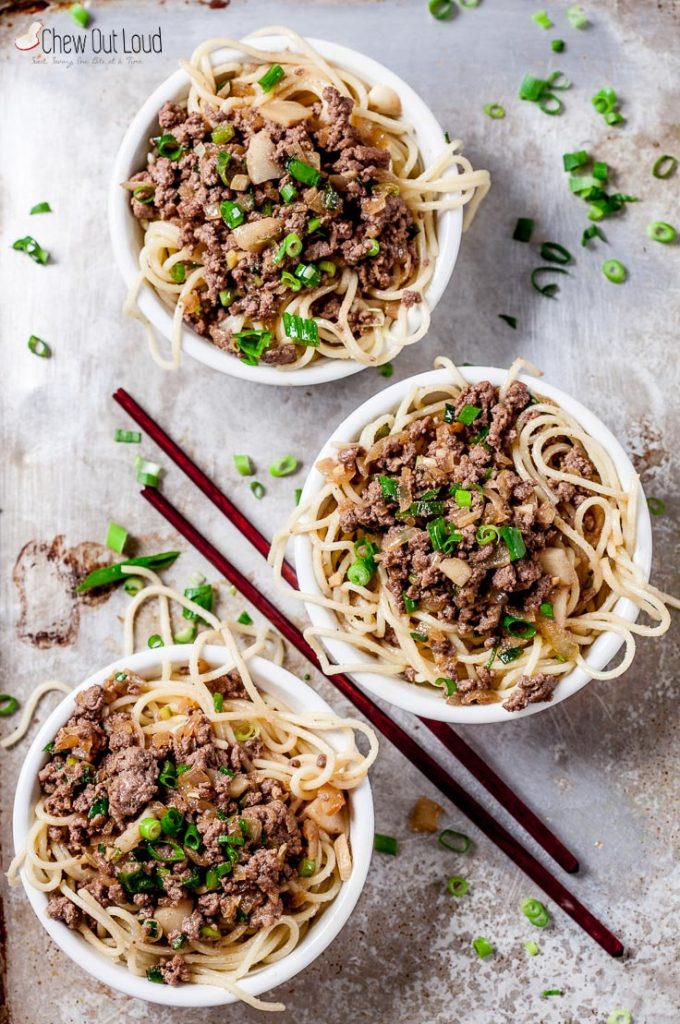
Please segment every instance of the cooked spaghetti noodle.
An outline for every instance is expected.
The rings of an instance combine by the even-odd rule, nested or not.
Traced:
[[[441,152],[427,168],[423,166],[413,126],[401,117],[401,101],[391,88],[370,83],[325,59],[304,39],[286,28],[269,28],[253,35],[280,35],[291,41],[292,50],[263,51],[245,42],[224,38],[204,42],[182,66],[191,81],[184,105],[166,104],[159,114],[160,132],[146,167],[124,184],[131,192],[132,211],[145,228],[139,275],[127,299],[126,310],[146,322],[135,306],[139,290],[146,281],[174,311],[170,357],[161,356],[152,328],[147,324],[153,357],[165,369],[179,366],[183,322],[217,346],[252,364],[269,363],[287,371],[300,369],[321,358],[350,359],[377,366],[426,335],[430,320],[426,296],[438,256],[438,214],[464,206],[467,227],[489,186],[488,171],[475,171],[460,151],[461,141],[442,141]],[[223,48],[243,54],[242,60],[220,58]]]
[[[283,1009],[282,1004],[268,1004],[244,992],[238,982],[259,967],[282,959],[298,945],[314,920],[335,897],[352,870],[347,795],[364,780],[378,750],[374,732],[359,721],[327,713],[293,711],[255,685],[247,664],[254,655],[272,650],[267,630],[222,623],[210,612],[167,587],[149,570],[132,567],[133,574],[146,576],[150,584],[131,601],[125,621],[125,652],[133,653],[136,615],[148,599],[158,600],[161,637],[172,644],[171,600],[208,622],[180,667],[166,657],[159,674],[147,679],[125,670],[77,695],[74,714],[57,733],[40,776],[42,791],[25,849],[15,858],[8,875],[14,879],[21,863],[28,883],[50,896],[49,914],[76,929],[100,954],[157,983],[195,982],[219,986],[258,1009]],[[211,669],[201,656],[206,643],[224,645],[224,663]],[[369,741],[366,756],[355,745],[355,731]]]
[[[287,528],[274,541],[272,561],[280,572],[287,540],[302,533],[309,541],[318,591],[297,596],[332,611],[338,628],[309,627],[305,634],[322,658],[325,671],[369,672],[441,687],[443,697],[453,704],[502,702],[511,712],[550,698],[557,683],[577,667],[598,679],[616,678],[630,666],[635,652],[635,636],[660,636],[669,628],[668,604],[678,608],[679,602],[650,585],[634,561],[639,484],[623,489],[610,455],[569,413],[515,379],[521,360],[514,366],[500,390],[487,382],[469,386],[447,358],[436,362],[448,370],[449,381],[411,389],[396,410],[366,425],[357,440],[318,466],[328,482],[296,510]],[[596,670],[586,659],[597,637],[612,632],[624,638],[624,656],[614,668]],[[330,666],[319,642],[329,638],[344,641],[357,651],[356,661]],[[651,620],[651,624],[632,623],[618,614],[617,603],[626,598]]]

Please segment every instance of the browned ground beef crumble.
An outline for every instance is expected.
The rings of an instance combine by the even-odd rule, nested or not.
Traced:
[[[254,930],[274,923],[296,901],[287,884],[298,876],[297,868],[305,843],[299,822],[287,804],[291,795],[285,784],[254,770],[253,760],[263,751],[260,738],[222,748],[215,746],[211,723],[196,706],[179,733],[155,733],[154,744],[144,748],[144,738],[127,712],[111,712],[110,704],[124,693],[139,694],[145,685],[140,676],[123,672],[77,695],[75,713],[55,737],[49,759],[38,775],[48,813],[57,816],[75,815],[68,827],[50,826],[48,835],[91,868],[91,877],[78,884],[104,906],[120,906],[137,913],[148,937],[158,931],[154,915],[160,908],[186,906],[182,927],[165,936],[171,948],[159,962],[155,979],[173,985],[188,978],[188,968],[179,952],[191,938],[207,941],[201,930],[212,925],[228,929],[240,923]],[[166,857],[171,849],[166,843],[175,842],[181,858],[173,863],[154,860],[142,836],[133,851],[120,855],[115,840],[151,801],[159,801],[154,814],[160,819],[169,808],[175,808],[182,822],[177,834],[162,835],[154,847]],[[87,916],[66,897],[54,893],[49,896],[48,914],[76,930]],[[226,699],[247,697],[237,675],[233,672],[209,684]],[[190,850],[183,838],[192,824],[198,832],[198,850]],[[220,866],[221,877],[205,892],[209,869]],[[167,774],[178,779],[175,786],[160,782]]]
[[[353,101],[329,86],[323,92],[325,111],[320,103],[315,104],[307,121],[284,128],[246,106],[225,114],[216,109],[192,114],[168,101],[159,112],[160,132],[172,134],[183,149],[177,160],[158,155],[130,180],[137,186],[148,183],[154,191],[150,203],[131,196],[132,213],[141,220],[166,220],[180,226],[181,245],[189,247],[205,267],[206,288],[195,296],[195,305],[185,311],[185,320],[199,333],[223,349],[242,356],[230,329],[224,323],[227,314],[244,314],[246,329],[256,323],[270,329],[292,293],[281,281],[282,270],[293,274],[299,263],[334,262],[339,275],[345,265],[354,268],[359,278],[359,292],[397,287],[417,262],[416,225],[412,213],[395,189],[386,137],[374,125],[352,123]],[[251,185],[246,191],[236,191],[222,181],[216,165],[219,153],[231,154],[226,179],[248,174],[248,152],[254,135],[267,150],[275,168],[270,179]],[[222,201],[238,202],[247,224],[267,220],[271,229],[268,243],[244,252],[235,233],[218,213]],[[291,177],[286,164],[295,157],[323,173],[320,185],[310,188]],[[260,361],[280,365],[296,359],[296,347],[290,343],[277,345],[273,339]],[[288,233],[297,233],[304,243],[302,254],[272,263],[280,242]],[[313,315],[335,321],[341,299],[332,293],[314,302]],[[373,327],[373,314],[355,307],[350,314],[350,323],[357,332]],[[211,130],[227,123],[235,130],[231,141],[220,145],[211,141]],[[291,183],[298,191],[293,201],[285,204],[279,191]],[[408,308],[422,299],[418,292],[406,291],[402,300]],[[234,297],[227,310],[221,303],[219,295],[229,289]],[[310,234],[307,227],[311,218],[320,218],[319,227]],[[239,262],[230,270],[227,258],[239,251]],[[376,257],[367,255],[375,239],[381,248]],[[324,270],[322,284],[330,279]]]
[[[340,507],[342,533],[355,539],[363,534],[380,544],[379,558],[400,612],[407,613],[406,601],[455,627],[458,634],[489,650],[490,662],[471,679],[457,662],[455,648],[446,635],[433,630],[424,639],[442,676],[457,681],[457,693],[450,700],[465,704],[498,700],[493,662],[524,645],[525,641],[509,636],[502,623],[506,613],[532,624],[541,622],[540,605],[550,601],[558,581],[545,571],[537,555],[546,547],[558,545],[560,534],[553,525],[557,507],[541,496],[532,482],[522,480],[514,471],[510,451],[517,434],[517,418],[533,401],[524,383],[513,382],[501,401],[498,388],[486,381],[465,388],[454,405],[448,406],[444,417],[428,415],[412,422],[404,431],[380,440],[368,460],[366,451],[356,443],[338,452],[337,460],[351,477],[354,486],[365,484],[359,504],[347,500]],[[504,705],[510,711],[522,710],[530,703],[550,700],[558,677],[543,674],[530,678],[523,676]],[[513,527],[520,530],[526,553],[512,562],[500,543],[479,544],[476,531],[481,524]],[[596,471],[582,449],[576,446],[558,457],[557,468],[590,480]],[[560,515],[569,520],[587,492],[563,480],[553,487]],[[461,537],[448,552],[435,549],[427,526],[440,517]],[[465,585],[456,586],[439,568],[448,556],[464,560],[472,571]],[[385,494],[384,477],[407,489],[410,508],[400,514],[398,500]],[[461,508],[452,495],[457,486],[469,491],[471,506]],[[480,411],[468,426],[457,419],[466,405]],[[413,528],[407,542],[389,550],[390,542],[402,535],[406,526]],[[462,519],[478,508],[482,515],[473,523],[456,528]],[[495,504],[479,492],[487,483],[497,494]],[[586,516],[586,529],[597,527],[592,516]],[[405,674],[412,682],[416,674],[407,668]],[[587,600],[587,579],[580,581]]]

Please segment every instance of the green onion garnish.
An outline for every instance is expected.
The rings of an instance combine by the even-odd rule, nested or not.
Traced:
[[[520,528],[505,526],[501,526],[497,528],[500,536],[505,543],[508,549],[511,561],[515,561],[520,559],[526,555],[526,547]]]
[[[228,308],[232,304],[235,299],[235,295],[231,289],[224,289],[219,292],[219,296],[220,303],[223,307]]]
[[[299,292],[302,287],[302,282],[289,272],[287,271],[283,271],[280,279],[282,284],[284,285],[294,292]]]
[[[534,926],[541,928],[546,927],[550,920],[550,916],[548,910],[539,900],[532,898],[527,898],[521,904],[521,911]]]
[[[564,247],[557,243],[551,242],[545,242],[541,244],[540,254],[542,259],[548,262],[556,263],[561,265],[565,265],[570,263],[572,259],[571,253]]]
[[[547,618],[554,619],[554,611],[553,604],[549,602],[544,602],[540,604],[539,609],[541,615]]]
[[[162,638],[159,634],[153,634],[148,638],[147,643],[148,647],[152,649],[160,648],[164,646],[164,642]]]
[[[632,1024],[633,1020],[632,1014],[629,1010],[621,1008],[616,1008],[608,1015],[607,1024]]]
[[[379,373],[383,378],[390,378],[394,372],[394,368],[392,362],[388,362],[377,368]]]
[[[268,331],[263,331],[252,329],[237,332],[233,336],[239,349],[243,355],[243,361],[248,365],[258,365],[260,356],[268,349],[273,339],[272,333]]]
[[[177,283],[184,283],[186,279],[186,264],[180,261],[173,264],[170,271],[171,278]]]
[[[295,270],[295,276],[300,279],[305,286],[315,288],[319,286],[321,280],[321,276],[317,266],[313,263],[307,264],[299,263]]]
[[[517,222],[512,236],[513,240],[526,243],[530,241],[531,236],[534,227],[534,223],[533,219],[527,218],[519,218]]]
[[[564,153],[562,158],[563,162],[564,171],[570,171],[585,165],[589,162],[589,156],[585,150],[568,153]]]
[[[438,835],[438,843],[447,850],[461,854],[467,853],[472,844],[471,840],[466,834],[450,829],[445,829]]]
[[[288,476],[295,472],[299,466],[299,460],[295,457],[291,455],[285,455],[270,465],[269,470],[270,475],[274,477],[283,477]]]
[[[471,491],[461,487],[457,487],[454,491],[453,496],[456,503],[459,507],[469,508],[472,504],[472,496]]]
[[[160,968],[158,965],[147,968],[146,975],[147,980],[154,983],[165,984],[165,980]]]
[[[200,848],[201,842],[201,838],[196,825],[192,823],[188,827],[185,832],[183,841],[185,848],[195,852]]]
[[[40,214],[45,213],[51,213],[52,211],[49,202],[40,202],[32,207],[30,211],[30,215]]]
[[[452,17],[454,6],[452,0],[429,0],[428,7],[430,14],[438,20],[446,20]]]
[[[269,92],[281,81],[285,74],[284,69],[278,64],[273,64],[267,71],[258,81],[258,83],[264,92]]]
[[[613,89],[609,88],[602,89],[592,97],[592,102],[593,106],[597,112],[605,116],[615,111],[618,101],[617,95]],[[618,121],[609,121],[608,119],[607,123],[618,123]],[[618,119],[623,120],[620,114]]]
[[[173,635],[173,642],[179,644],[190,644],[195,641],[197,633],[197,628],[196,623],[192,623],[177,633]]]
[[[595,179],[602,182],[606,182],[608,180],[609,170],[608,166],[605,162],[599,161],[595,161],[593,165],[592,174]]]
[[[494,953],[494,949],[490,942],[484,937],[479,937],[472,941],[472,945],[475,951],[480,958],[484,959],[490,956]]]
[[[607,259],[602,265],[602,272],[607,279],[611,282],[617,284],[623,283],[626,279],[627,275],[626,269],[622,263],[615,259]]]
[[[502,618],[502,626],[508,634],[514,638],[523,639],[530,639],[534,637],[537,631],[535,626],[525,620],[520,619],[506,613]]]
[[[497,541],[499,534],[498,527],[488,524],[483,524],[477,528],[475,538],[477,542],[481,547]]]
[[[508,664],[517,659],[522,655],[523,649],[519,647],[512,648],[507,648],[499,652],[498,657],[502,664]]]
[[[465,404],[458,414],[457,421],[466,425],[471,425],[474,421],[482,412],[481,408],[470,404]]]
[[[440,550],[444,553],[448,553],[453,550],[458,543],[463,539],[463,535],[457,531],[442,516],[427,524],[427,527],[433,550]]]
[[[559,989],[545,989],[541,994],[542,998],[546,998],[555,996],[559,996],[563,995],[563,991]]]
[[[588,20],[583,9],[580,5],[571,5],[565,12],[568,20],[573,28],[580,29],[584,28],[588,24]]]
[[[45,341],[34,335],[31,335],[28,340],[27,346],[33,354],[42,358],[50,358],[52,354],[51,348]]]
[[[163,834],[172,836],[179,835],[182,830],[184,823],[184,819],[182,814],[176,807],[172,806],[163,814],[160,820],[161,827]],[[166,761],[163,767],[163,771],[158,779],[163,785],[167,785],[167,780],[176,778],[177,773],[175,767],[172,762]]]
[[[320,217],[313,217],[308,221],[306,231],[307,234],[312,234],[316,232],[321,226],[322,222]]]
[[[314,859],[304,858],[299,862],[298,873],[300,877],[311,877],[316,871],[316,862]]]
[[[664,154],[656,160],[652,168],[652,173],[655,178],[663,180],[669,178],[675,171],[678,165],[678,161],[676,157],[668,154]]]
[[[525,943],[525,948],[529,955],[534,956],[538,955],[539,951],[539,948],[535,941],[531,940]]]
[[[234,465],[239,474],[243,476],[249,476],[254,474],[255,468],[252,461],[248,455],[237,454],[233,456]]]
[[[383,497],[389,501],[398,501],[398,484],[397,480],[380,474],[379,480]]]
[[[412,614],[417,608],[417,602],[408,596],[406,592],[402,592],[402,598],[404,605],[405,610],[408,614]]]
[[[650,496],[646,499],[649,510],[652,515],[659,516],[664,514],[666,510],[666,506],[664,500],[657,497]]]
[[[370,242],[370,246],[366,254],[369,257],[374,257],[379,254],[380,250],[380,245],[377,239],[366,239]]]
[[[242,625],[252,625],[253,621],[252,618],[247,611],[243,611],[237,619],[237,622]]]
[[[82,28],[87,28],[90,21],[90,14],[81,3],[73,3],[69,9],[69,13],[73,21]]]
[[[555,282],[548,283],[542,286],[538,283],[538,275],[545,273],[554,273],[567,274],[567,271],[558,267],[540,267],[531,272],[531,283],[534,289],[546,297],[553,298],[559,290],[559,286]]]
[[[141,838],[154,841],[161,837],[161,823],[156,817],[146,817],[140,822],[138,827]]]
[[[144,486],[157,487],[159,482],[162,471],[161,466],[140,456],[137,456],[134,463],[137,482]]]
[[[539,100],[537,105],[545,113],[551,116],[555,116],[561,114],[564,109],[564,105],[559,98],[550,93],[544,93]],[[562,87],[567,89],[567,86]]]
[[[50,741],[42,748],[44,753],[45,752],[52,754],[54,751],[55,745],[54,741]],[[7,699],[8,695],[2,695],[0,698],[0,703],[3,699]]]
[[[106,546],[117,553],[122,554],[128,539],[128,532],[126,529],[114,522],[109,522],[106,540]]]
[[[467,881],[460,876],[451,876],[447,881],[447,892],[451,895],[459,898],[465,895],[469,889],[469,885]]]
[[[152,858],[157,861],[164,863],[178,863],[186,859],[184,851],[180,845],[172,841],[164,839],[147,842],[147,849]]]
[[[446,690],[447,698],[452,696],[458,691],[457,683],[454,679],[447,677],[439,677],[434,681],[434,685]]]
[[[547,80],[539,79],[534,76],[527,74],[523,79],[520,88],[519,95],[521,99],[536,102],[541,98],[547,87]]]
[[[102,798],[94,801],[90,807],[87,818],[92,819],[100,815],[104,815],[108,814],[109,802],[107,797]]]
[[[347,571],[347,578],[353,585],[364,587],[368,585],[375,571],[375,563],[372,558],[364,559],[360,558],[351,563]]]
[[[665,222],[657,221],[648,225],[646,230],[647,236],[651,239],[664,244],[672,243],[677,238],[677,231],[673,226]]]
[[[183,148],[173,134],[168,133],[158,137],[153,140],[160,155],[172,161],[177,161],[183,152]]]
[[[153,203],[155,196],[155,190],[153,186],[149,184],[141,184],[133,189],[132,195],[136,201],[144,205],[149,205]]]
[[[562,71],[556,70],[550,74],[547,80],[547,84],[549,88],[559,91],[566,91],[572,87],[572,83]]]
[[[212,142],[219,145],[227,143],[233,139],[235,132],[234,126],[231,124],[219,124],[211,131],[211,138]]]
[[[385,853],[396,857],[398,850],[398,843],[396,838],[378,833],[375,833],[374,838],[374,848],[376,852]]]
[[[261,483],[257,481],[253,481],[250,486],[251,491],[256,499],[260,500],[264,497],[266,493],[266,489]]]
[[[310,186],[316,186],[322,181],[322,175],[317,169],[301,160],[296,158],[292,158],[287,161],[287,169],[291,176],[301,183]]]
[[[551,41],[551,49],[555,52],[562,52],[565,48],[565,44],[563,40],[559,39],[555,39]]]
[[[222,183],[227,187],[229,186],[229,180],[227,177],[227,171],[232,159],[232,154],[225,150],[217,154],[216,161],[216,169]]]
[[[299,506],[302,494],[302,488],[296,488],[294,492],[294,496],[295,506]]]
[[[294,200],[297,195],[297,190],[291,182],[287,182],[280,190],[281,197],[285,204],[290,204]]]
[[[225,224],[232,229],[237,227],[243,223],[245,219],[245,213],[236,202],[226,201],[220,202],[220,211]]]
[[[320,343],[319,339],[317,323],[315,319],[307,319],[295,314],[291,314],[284,311],[283,316],[284,333],[290,338],[294,339],[300,344],[312,347],[318,347]]]
[[[164,569],[172,565],[178,556],[180,552],[171,551],[154,555],[128,559],[122,562],[96,569],[85,578],[75,589],[78,594],[94,588],[118,583],[128,578],[128,574],[123,572],[123,567],[138,566],[145,567],[157,571]]]
[[[287,255],[296,258],[300,255],[303,245],[302,241],[299,235],[293,232],[288,234],[285,238],[271,261],[276,265],[280,264]]]
[[[48,262],[50,257],[49,253],[40,246],[36,239],[31,236],[26,236],[15,241],[11,247],[15,250],[24,252],[35,262],[45,266]]]
[[[505,314],[498,314],[498,318],[502,320],[506,323],[513,329],[517,329],[517,318],[513,316]]]
[[[534,13],[531,17],[532,21],[540,27],[546,29],[553,27],[553,23],[545,10],[541,10]]]
[[[207,611],[211,611],[213,606],[214,591],[211,584],[206,583],[202,583],[195,586],[191,586],[186,588],[183,593],[185,597]],[[183,608],[183,617],[188,620],[199,620],[200,616],[191,609]]]
[[[484,104],[483,112],[492,119],[501,119],[505,117],[506,112],[504,107],[497,103]]]
[[[606,238],[600,228],[596,225],[592,225],[584,230],[581,241],[581,246],[586,246],[591,238],[597,237],[606,243]]]
[[[0,694],[0,716],[5,717],[9,717],[16,711],[19,706],[19,702],[14,696],[7,694]]]
[[[121,443],[141,443],[141,433],[137,431],[118,429],[116,429],[114,433],[114,441]]]

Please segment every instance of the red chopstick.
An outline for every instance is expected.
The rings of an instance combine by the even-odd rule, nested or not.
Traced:
[[[554,835],[538,817],[496,772],[446,723],[422,718],[422,722],[474,777],[565,871],[573,874],[579,870],[579,862],[572,852]],[[112,396],[132,418],[212,502],[238,529],[263,557],[268,558],[270,545],[268,541],[217,486],[145,411],[122,387]],[[292,588],[298,589],[297,577],[292,567],[284,561],[281,574]]]
[[[328,677],[345,697],[351,701],[366,718],[464,814],[591,937],[611,956],[618,957],[624,953],[622,942],[582,904],[527,850],[469,794],[408,734],[345,675],[333,675]],[[320,665],[315,653],[302,634],[269,600],[156,489],[146,487],[141,492],[143,497],[251,603],[283,635],[286,640],[319,669]]]

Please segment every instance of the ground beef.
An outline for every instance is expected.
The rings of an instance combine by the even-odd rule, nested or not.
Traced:
[[[504,709],[512,712],[522,710],[530,704],[550,701],[558,680],[558,676],[549,676],[542,673],[532,677],[523,675],[509,697],[503,704]]]
[[[175,986],[182,982],[186,982],[190,980],[190,968],[182,956],[178,954],[160,965],[160,971],[165,983],[171,986]]]
[[[79,908],[70,900],[64,896],[51,894],[48,901],[47,913],[52,919],[64,922],[70,929],[77,930],[82,922],[82,914]]]
[[[103,767],[108,778],[107,783],[110,811],[116,817],[120,819],[135,817],[156,793],[158,769],[156,759],[150,751],[135,747],[128,747],[108,756]]]

